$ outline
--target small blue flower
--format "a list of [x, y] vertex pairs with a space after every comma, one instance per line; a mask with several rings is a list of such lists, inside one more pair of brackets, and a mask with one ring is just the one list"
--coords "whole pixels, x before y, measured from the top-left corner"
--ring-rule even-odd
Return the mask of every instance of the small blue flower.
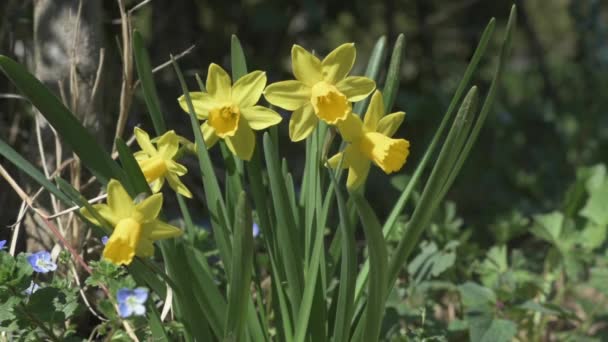
[[119, 306], [119, 313], [122, 318], [126, 318], [132, 316], [132, 315], [141, 316], [145, 314], [146, 310], [144, 303], [145, 303], [148, 297], [148, 289], [139, 287], [133, 290], [127, 288], [123, 288], [117, 291], [117, 299]]
[[102, 244], [105, 246], [107, 244], [109, 237], [107, 236], [103, 236], [101, 239]]
[[7, 240], [0, 240], [0, 250], [4, 249], [6, 244]]
[[31, 281], [31, 283], [29, 287], [23, 291], [23, 294], [30, 295], [31, 295], [40, 289], [40, 286], [33, 281]]
[[260, 229], [258, 225], [259, 224], [253, 223], [253, 228], [252, 226], [253, 231], [253, 235], [254, 239], [255, 237], [259, 236], [260, 233]]
[[28, 256], [27, 259], [30, 264], [35, 272], [42, 273], [47, 273], [51, 271], [56, 271], [57, 265], [52, 261], [50, 253], [46, 251], [41, 251], [36, 253], [35, 253]]

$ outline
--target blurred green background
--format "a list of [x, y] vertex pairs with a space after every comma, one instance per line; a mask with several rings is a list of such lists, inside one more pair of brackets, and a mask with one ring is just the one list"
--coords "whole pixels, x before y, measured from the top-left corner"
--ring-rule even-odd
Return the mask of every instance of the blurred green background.
[[[144, 36], [154, 65], [159, 65], [193, 45], [195, 49], [179, 61], [190, 77], [198, 72], [205, 76], [208, 63], [215, 62], [227, 68], [229, 64], [230, 36], [235, 33], [243, 44], [250, 69], [266, 70], [270, 82], [291, 78], [289, 47], [295, 42], [322, 55], [344, 42], [355, 42], [358, 53], [354, 74], [362, 74], [375, 40], [384, 35], [391, 47], [399, 33], [405, 33], [406, 46], [400, 86], [395, 109], [407, 111], [405, 124], [396, 135], [408, 139], [413, 147], [408, 162], [402, 171], [389, 178], [374, 169], [368, 182], [368, 196], [381, 215], [386, 214], [398, 194], [395, 186], [402, 186], [422, 155], [440, 121], [485, 26], [492, 16], [498, 19], [497, 33], [474, 81], [485, 94], [495, 65], [497, 51], [512, 1], [465, 0], [303, 1], [258, 0], [226, 1], [183, 0], [179, 1], [153, 1], [134, 12], [135, 26]], [[604, 95], [608, 62], [607, 27], [608, 3], [597, 0], [517, 0], [519, 15], [512, 56], [508, 62], [493, 114], [489, 118], [476, 145], [447, 199], [457, 203], [459, 216], [478, 234], [477, 241], [483, 245], [497, 238], [507, 240], [514, 236], [495, 236], [491, 224], [516, 212], [527, 216], [557, 207], [579, 167], [607, 160], [608, 126], [608, 98]], [[106, 53], [103, 87], [103, 124], [110, 133], [117, 117], [119, 85], [121, 76], [118, 42], [120, 36], [119, 13], [116, 1], [104, 1], [101, 15]], [[32, 1], [7, 0], [0, 4], [0, 52], [31, 66], [34, 52], [32, 45]], [[33, 156], [33, 115], [24, 103], [11, 97], [15, 92], [4, 77], [0, 80], [0, 136], [27, 156]], [[190, 138], [189, 123], [175, 101], [180, 92], [173, 70], [168, 67], [155, 75], [169, 127]], [[14, 222], [20, 201], [4, 180], [0, 180], [0, 237], [9, 236], [4, 227]], [[151, 129], [141, 94], [137, 93], [127, 125], [127, 133], [136, 123]], [[280, 152], [290, 159], [296, 175], [300, 174], [297, 161], [303, 159], [304, 145], [284, 143]], [[0, 158], [1, 163], [20, 181], [26, 182], [13, 167]], [[200, 184], [193, 177], [185, 180], [195, 188]], [[286, 134], [286, 120], [281, 126], [282, 133]], [[128, 9], [138, 2], [128, 0]], [[517, 231], [499, 233], [517, 235]], [[192, 76], [190, 86], [196, 88]]]

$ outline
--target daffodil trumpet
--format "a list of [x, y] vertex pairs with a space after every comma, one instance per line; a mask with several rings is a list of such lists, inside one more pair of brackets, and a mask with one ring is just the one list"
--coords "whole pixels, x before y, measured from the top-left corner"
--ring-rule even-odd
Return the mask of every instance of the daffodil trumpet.
[[396, 112], [385, 116], [383, 99], [380, 92], [376, 91], [372, 97], [370, 104], [363, 121], [358, 115], [352, 113], [343, 121], [337, 125], [338, 129], [344, 141], [349, 143], [343, 151], [336, 154], [328, 160], [328, 165], [333, 168], [341, 166], [348, 169], [347, 188], [352, 191], [358, 189], [366, 180], [372, 162], [388, 174], [398, 171], [403, 167], [409, 154], [409, 142], [404, 139], [397, 139], [391, 138], [403, 121], [405, 112]]
[[[146, 257], [154, 256], [154, 241], [176, 237], [182, 235], [182, 230], [158, 219], [164, 198], [160, 193], [151, 195], [136, 204], [123, 187], [117, 180], [111, 179], [107, 188], [107, 204], [99, 204], [93, 205], [93, 209], [112, 226], [113, 231], [106, 244], [102, 254], [103, 258], [119, 265], [129, 265], [135, 256]], [[81, 212], [88, 220], [97, 225], [102, 225], [87, 208], [82, 208]]]

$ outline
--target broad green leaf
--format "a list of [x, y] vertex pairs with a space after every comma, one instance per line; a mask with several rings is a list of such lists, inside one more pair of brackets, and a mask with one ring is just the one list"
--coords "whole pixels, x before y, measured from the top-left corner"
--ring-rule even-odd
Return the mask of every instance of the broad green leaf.
[[493, 290], [482, 286], [472, 282], [467, 282], [457, 287], [460, 294], [462, 302], [466, 312], [474, 311], [475, 312], [491, 312], [494, 308], [497, 298]]
[[604, 181], [602, 184], [598, 184], [593, 188], [590, 189], [589, 193], [589, 197], [585, 205], [580, 212], [580, 215], [592, 221], [598, 225], [603, 226], [608, 225], [608, 181]]
[[481, 319], [477, 319], [469, 323], [471, 335], [471, 341], [488, 342], [509, 342], [513, 340], [518, 331], [517, 324], [509, 320], [501, 319], [493, 319], [489, 321]]
[[562, 234], [562, 230], [564, 223], [564, 217], [562, 213], [558, 212], [553, 212], [548, 214], [536, 215], [534, 218], [535, 224], [530, 231], [531, 233], [544, 240], [556, 246], [560, 245], [560, 237]]
[[434, 242], [423, 242], [421, 245], [421, 251], [412, 261], [408, 266], [408, 272], [413, 278], [415, 284], [419, 284], [423, 281], [430, 279], [432, 277], [436, 277], [452, 266], [456, 259], [456, 254], [454, 250], [458, 243], [447, 246], [444, 249], [440, 250]]
[[156, 133], [159, 136], [166, 132], [167, 128], [164, 120], [156, 87], [154, 82], [152, 69], [149, 56], [146, 50], [142, 36], [138, 31], [133, 31], [133, 53], [138, 75], [140, 81], [145, 102]]
[[95, 139], [82, 125], [64, 104], [45, 86], [26, 70], [25, 67], [5, 56], [0, 55], [0, 68], [25, 97], [33, 104], [54, 128], [65, 143], [80, 159], [83, 165], [88, 168], [104, 185], [111, 177], [123, 181], [125, 175], [117, 164]]

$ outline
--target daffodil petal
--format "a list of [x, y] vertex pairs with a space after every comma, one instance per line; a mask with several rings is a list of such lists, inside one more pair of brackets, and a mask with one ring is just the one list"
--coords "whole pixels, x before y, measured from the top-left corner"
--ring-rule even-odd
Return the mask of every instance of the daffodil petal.
[[266, 85], [267, 79], [266, 74], [261, 71], [254, 71], [238, 79], [235, 83], [232, 89], [232, 102], [240, 108], [249, 107], [254, 106], [259, 100]]
[[147, 239], [142, 238], [137, 246], [135, 254], [140, 257], [152, 257], [154, 254], [154, 245], [152, 241]]
[[133, 155], [136, 160], [136, 161], [140, 162], [150, 158], [148, 154], [144, 151], [138, 151], [133, 154]]
[[264, 96], [268, 102], [272, 104], [287, 110], [296, 110], [306, 103], [310, 101], [311, 92], [311, 88], [300, 81], [294, 80], [288, 80], [274, 83], [269, 85], [264, 91]]
[[171, 188], [178, 193], [188, 198], [192, 198], [192, 194], [190, 191], [183, 183], [176, 174], [171, 174], [171, 173], [166, 175], [166, 178]]
[[357, 102], [362, 100], [366, 98], [369, 94], [373, 92], [376, 86], [375, 82], [367, 77], [359, 76], [349, 76], [339, 81], [336, 86], [347, 98], [350, 102]]
[[360, 117], [354, 113], [350, 113], [345, 120], [338, 122], [337, 125], [339, 131], [343, 139], [348, 142], [352, 142], [360, 138], [363, 134], [363, 125]]
[[404, 120], [405, 116], [405, 112], [396, 112], [383, 117], [378, 123], [377, 128], [377, 132], [381, 133], [389, 137], [392, 137], [398, 129]]
[[225, 70], [218, 65], [212, 62], [209, 67], [207, 76], [206, 85], [206, 89], [209, 94], [214, 98], [218, 100], [225, 101], [231, 101], [231, 81], [230, 77]]
[[159, 220], [154, 220], [154, 221], [144, 224], [142, 234], [144, 238], [154, 241], [155, 240], [166, 239], [175, 237], [179, 236], [183, 234], [182, 230], [174, 226]]
[[364, 126], [370, 131], [376, 131], [378, 123], [384, 115], [385, 111], [384, 106], [383, 97], [380, 91], [376, 90], [372, 96], [371, 100], [364, 118]]
[[300, 141], [305, 139], [313, 132], [317, 125], [318, 119], [311, 104], [307, 103], [295, 111], [292, 115], [289, 124], [289, 131], [290, 139], [295, 142]]
[[355, 153], [349, 154], [349, 163], [350, 165], [348, 173], [347, 182], [347, 188], [351, 191], [356, 189], [363, 185], [369, 173], [371, 162], [362, 155]]
[[[189, 92], [190, 96], [194, 110], [196, 115], [199, 120], [206, 120], [208, 116], [210, 110], [218, 106], [218, 102], [208, 93], [202, 92]], [[178, 102], [183, 111], [189, 114], [189, 110], [184, 94], [178, 98]]]
[[[108, 205], [104, 204], [96, 204], [91, 207], [97, 212], [97, 213], [113, 227], [116, 225], [119, 219], [112, 211]], [[98, 226], [103, 225], [95, 217], [92, 213], [87, 210], [84, 206], [80, 211], [83, 216], [88, 220], [94, 224]]]
[[330, 168], [335, 169], [340, 165], [341, 159], [342, 161], [342, 166], [341, 164], [342, 169], [345, 169], [349, 167], [349, 166], [345, 157], [343, 161], [344, 152], [339, 152], [333, 156], [329, 159], [328, 159], [327, 163]]
[[156, 149], [151, 142], [148, 133], [138, 127], [135, 127], [134, 132], [135, 137], [137, 142], [144, 152], [151, 156], [158, 154]]
[[204, 141], [207, 149], [211, 148], [219, 139], [219, 137], [215, 132], [214, 128], [211, 126], [206, 122], [200, 126]]
[[322, 62], [322, 68], [325, 81], [331, 84], [334, 84], [346, 77], [352, 68], [356, 57], [356, 51], [354, 43], [346, 43], [341, 45], [328, 54]]
[[140, 222], [147, 222], [155, 219], [159, 214], [162, 207], [163, 201], [163, 195], [159, 193], [160, 194], [154, 194], [150, 196], [145, 199], [140, 203], [136, 205], [137, 212], [143, 216], [143, 220]]
[[270, 109], [263, 106], [254, 106], [252, 107], [241, 108], [241, 114], [246, 118], [248, 122], [250, 127], [255, 130], [261, 130], [266, 128], [277, 124], [281, 122], [282, 118], [278, 113]]
[[132, 198], [128, 194], [122, 185], [116, 179], [111, 179], [108, 185], [107, 190], [107, 203], [111, 211], [116, 215], [118, 219], [129, 217], [135, 208]]
[[174, 161], [168, 161], [167, 164], [167, 168], [170, 172], [175, 174], [179, 176], [184, 176], [187, 172], [187, 168], [183, 165]]
[[296, 44], [294, 44], [291, 51], [292, 65], [293, 72], [296, 79], [309, 86], [311, 86], [323, 79], [321, 61], [316, 57], [302, 47]]
[[178, 151], [179, 147], [179, 138], [173, 130], [172, 130], [167, 132], [160, 137], [157, 142], [158, 152], [162, 155], [164, 159], [172, 159]]
[[237, 155], [240, 158], [247, 161], [251, 159], [255, 146], [255, 136], [253, 131], [248, 124], [246, 119], [240, 119], [239, 126], [234, 136], [230, 137], [225, 137], [224, 141], [233, 154]]
[[153, 193], [158, 193], [161, 189], [164, 184], [165, 180], [165, 177], [160, 177], [150, 183], [150, 187]]

